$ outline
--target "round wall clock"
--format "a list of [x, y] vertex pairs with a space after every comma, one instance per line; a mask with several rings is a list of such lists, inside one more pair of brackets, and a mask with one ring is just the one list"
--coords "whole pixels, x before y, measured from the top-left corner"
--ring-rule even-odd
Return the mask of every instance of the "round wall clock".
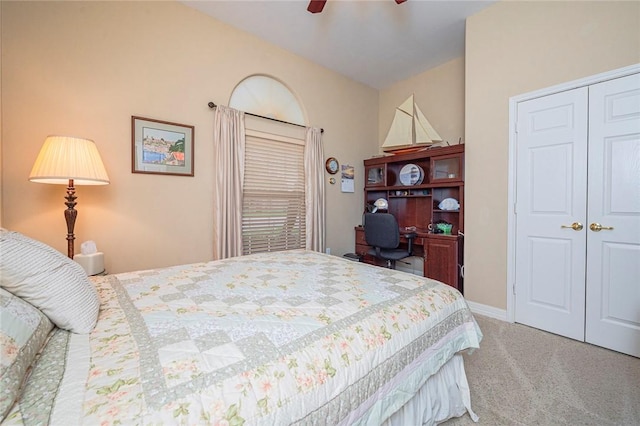
[[336, 158], [332, 157], [329, 157], [326, 161], [325, 166], [328, 173], [333, 174], [337, 173], [339, 168], [339, 164]]

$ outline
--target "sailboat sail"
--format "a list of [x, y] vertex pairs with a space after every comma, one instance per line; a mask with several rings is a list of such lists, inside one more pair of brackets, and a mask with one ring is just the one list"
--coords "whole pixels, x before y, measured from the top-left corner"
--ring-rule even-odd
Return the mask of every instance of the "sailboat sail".
[[396, 109], [394, 119], [382, 147], [385, 152], [411, 148], [421, 148], [442, 140], [438, 134], [415, 103], [413, 94]]
[[415, 105], [415, 111], [416, 113], [414, 122], [415, 124], [416, 140], [416, 144], [431, 144], [435, 142], [439, 142], [443, 140], [427, 119], [417, 105]]

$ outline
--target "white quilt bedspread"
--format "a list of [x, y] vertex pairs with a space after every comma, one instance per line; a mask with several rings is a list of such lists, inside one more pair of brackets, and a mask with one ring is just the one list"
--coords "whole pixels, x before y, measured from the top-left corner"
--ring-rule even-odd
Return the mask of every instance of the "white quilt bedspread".
[[218, 261], [94, 278], [102, 302], [98, 324], [90, 336], [79, 336], [58, 330], [53, 334], [19, 401], [5, 420], [7, 424], [206, 424], [219, 425], [338, 424], [348, 418], [348, 423], [381, 424], [416, 392], [420, 386], [457, 352], [478, 346], [482, 336], [461, 294], [451, 287], [421, 277], [308, 251], [291, 251], [247, 256]]

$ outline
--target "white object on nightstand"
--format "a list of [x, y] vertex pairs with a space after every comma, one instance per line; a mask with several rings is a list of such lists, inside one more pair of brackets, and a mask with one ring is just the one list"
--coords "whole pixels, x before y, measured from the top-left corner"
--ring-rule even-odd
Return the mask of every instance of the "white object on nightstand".
[[96, 275], [101, 273], [105, 271], [104, 264], [104, 254], [100, 252], [89, 254], [78, 254], [74, 256], [74, 260], [82, 266], [82, 267], [89, 276]]

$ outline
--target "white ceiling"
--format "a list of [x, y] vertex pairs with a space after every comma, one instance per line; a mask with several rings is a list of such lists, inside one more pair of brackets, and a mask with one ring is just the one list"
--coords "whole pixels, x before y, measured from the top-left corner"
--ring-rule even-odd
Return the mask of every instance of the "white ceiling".
[[200, 0], [182, 2], [234, 27], [244, 30], [296, 54], [376, 89], [383, 89], [397, 82], [464, 55], [465, 18], [496, 2], [480, 0], [409, 0], [399, 5], [393, 0], [328, 0], [322, 13], [312, 14], [307, 11], [308, 0], [251, 1], [237, 0]]

